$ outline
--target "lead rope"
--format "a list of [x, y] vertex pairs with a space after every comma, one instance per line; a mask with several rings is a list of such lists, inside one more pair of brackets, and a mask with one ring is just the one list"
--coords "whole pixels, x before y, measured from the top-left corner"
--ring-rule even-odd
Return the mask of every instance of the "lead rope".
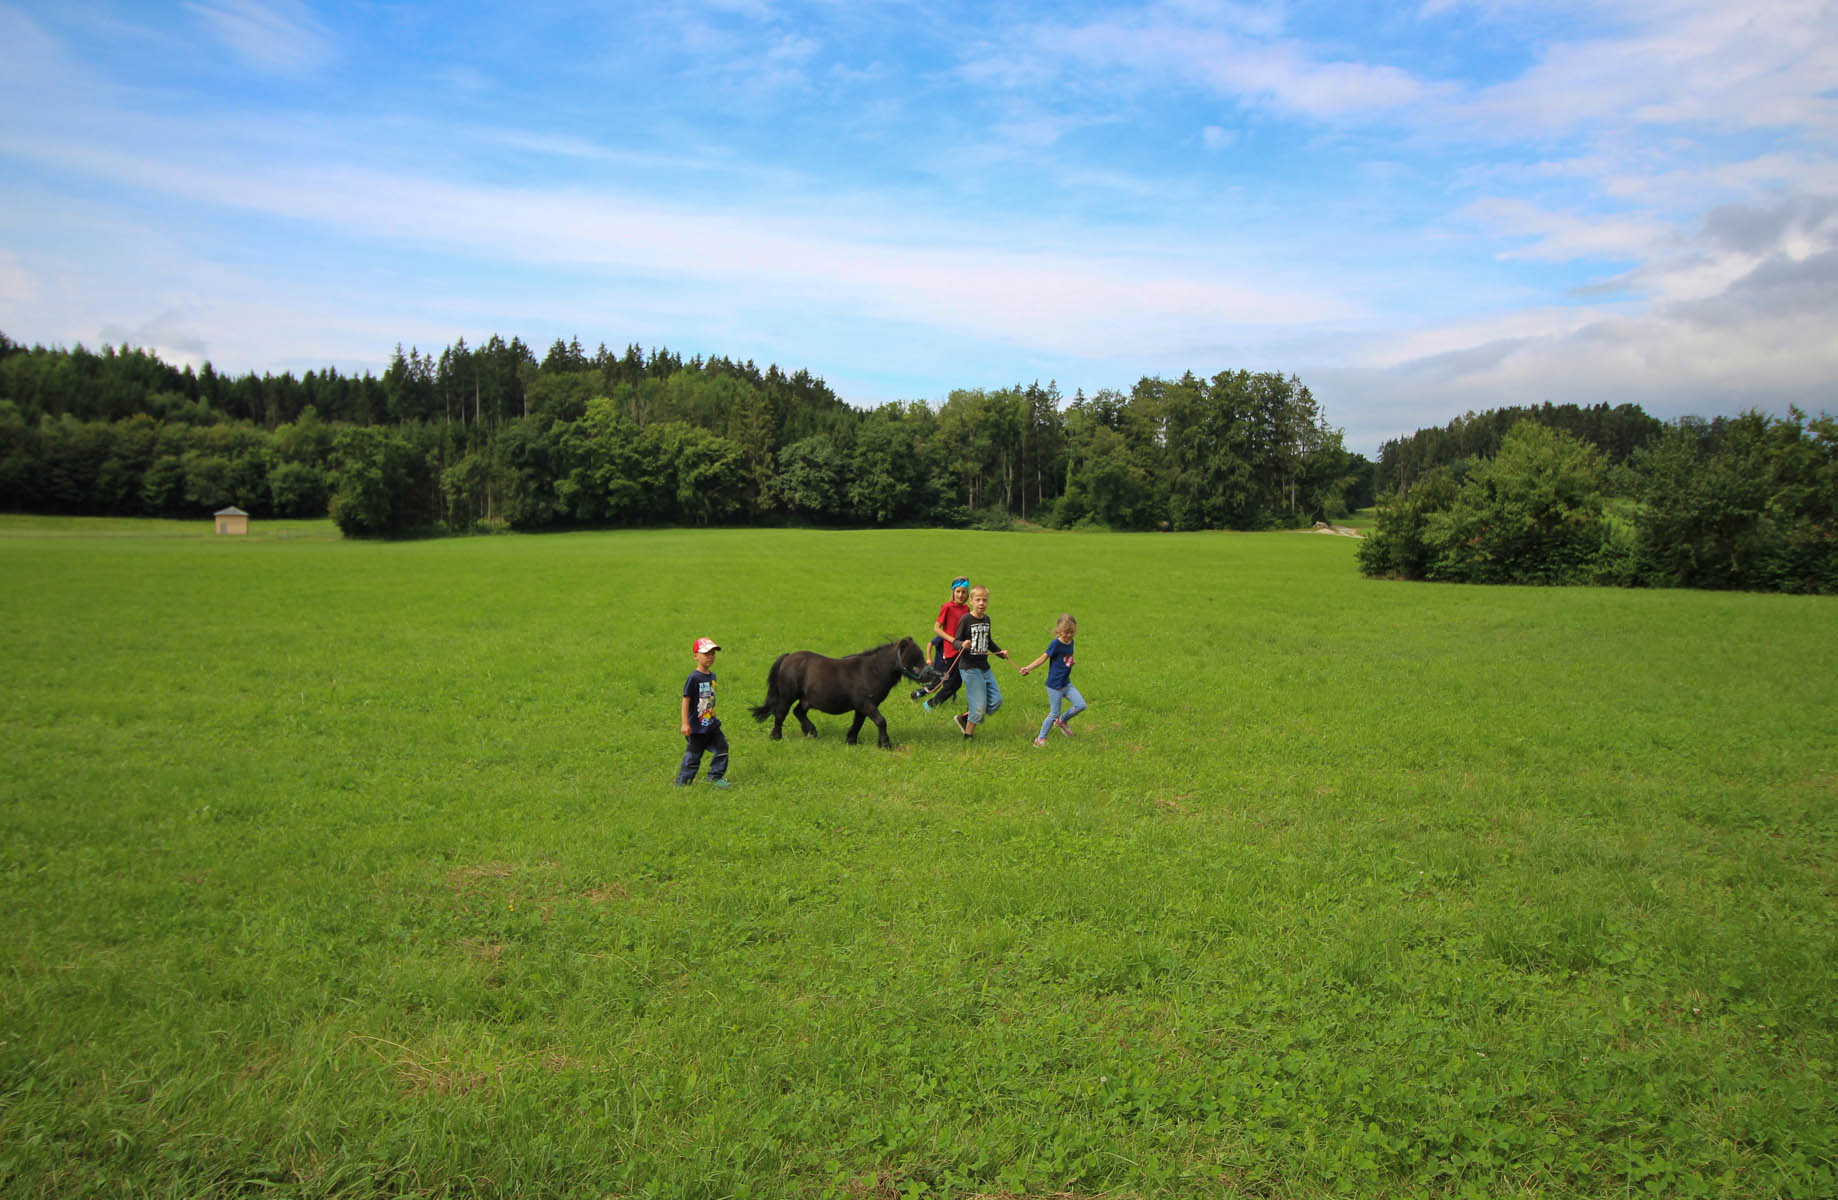
[[928, 700], [939, 692], [945, 686], [953, 672], [957, 671], [959, 662], [962, 657], [961, 653], [949, 659], [950, 666], [945, 673], [933, 686], [922, 695], [921, 702]]

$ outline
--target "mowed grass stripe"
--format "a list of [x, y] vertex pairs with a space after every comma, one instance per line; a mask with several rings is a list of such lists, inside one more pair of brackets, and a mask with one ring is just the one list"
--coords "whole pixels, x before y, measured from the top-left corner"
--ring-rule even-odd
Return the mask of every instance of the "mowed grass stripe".
[[[847, 1195], [1539, 1194], [1822, 1195], [1833, 1190], [1834, 827], [1838, 611], [1829, 598], [1386, 584], [1358, 577], [1351, 540], [1305, 535], [1012, 535], [917, 531], [648, 531], [358, 545], [307, 524], [273, 539], [231, 543], [164, 522], [74, 523], [0, 519], [7, 770], [0, 794], [9, 936], [0, 952], [0, 1187], [10, 1194]], [[1008, 706], [967, 746], [944, 717], [888, 700], [892, 753], [841, 744], [846, 719], [818, 716], [821, 738], [772, 743], [747, 716], [779, 651], [849, 652], [925, 629], [956, 572], [990, 585], [996, 638], [1025, 662], [1045, 646], [1058, 611], [1079, 616], [1080, 737], [1034, 748], [1044, 689], [996, 664]], [[689, 641], [714, 634], [735, 787], [671, 789]]]

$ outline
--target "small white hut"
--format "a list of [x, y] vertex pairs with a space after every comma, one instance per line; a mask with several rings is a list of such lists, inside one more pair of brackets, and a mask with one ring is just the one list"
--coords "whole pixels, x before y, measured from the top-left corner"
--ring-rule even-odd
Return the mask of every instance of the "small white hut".
[[220, 535], [246, 535], [248, 531], [248, 513], [234, 505], [218, 511], [214, 514], [215, 532]]

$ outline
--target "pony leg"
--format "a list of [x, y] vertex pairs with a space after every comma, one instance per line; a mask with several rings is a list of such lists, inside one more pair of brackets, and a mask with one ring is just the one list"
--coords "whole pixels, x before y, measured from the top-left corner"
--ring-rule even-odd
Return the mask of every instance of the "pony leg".
[[784, 721], [788, 711], [787, 707], [779, 707], [773, 713], [774, 721], [769, 740], [781, 740]]
[[846, 743], [850, 745], [857, 744], [859, 732], [869, 710], [863, 709], [857, 709], [854, 715], [854, 719], [846, 736]]
[[804, 736], [813, 738], [818, 736], [818, 730], [806, 715], [808, 710], [806, 705], [800, 700], [792, 711], [799, 722]]
[[877, 744], [880, 749], [892, 749], [892, 743], [887, 731], [885, 719], [877, 707], [871, 707], [866, 710], [866, 714], [874, 723], [877, 728], [878, 735]]

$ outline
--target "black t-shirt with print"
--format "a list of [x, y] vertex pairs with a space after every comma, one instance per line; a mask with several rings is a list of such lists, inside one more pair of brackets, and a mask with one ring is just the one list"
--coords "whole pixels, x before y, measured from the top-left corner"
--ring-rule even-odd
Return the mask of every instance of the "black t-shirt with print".
[[960, 619], [956, 632], [957, 639], [963, 643], [959, 653], [960, 658], [959, 665], [960, 669], [988, 670], [988, 653], [1000, 652], [1002, 648], [992, 640], [990, 617], [986, 614], [979, 616], [971, 612]]

